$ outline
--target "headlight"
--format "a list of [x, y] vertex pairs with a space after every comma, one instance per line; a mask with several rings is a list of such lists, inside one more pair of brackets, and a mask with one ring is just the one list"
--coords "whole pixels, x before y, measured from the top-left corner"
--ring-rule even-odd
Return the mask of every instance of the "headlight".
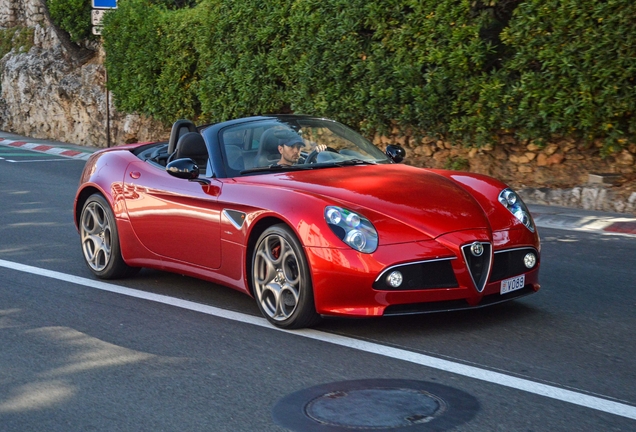
[[507, 188], [500, 192], [498, 199], [501, 204], [505, 207], [523, 224], [532, 232], [535, 232], [535, 227], [533, 221], [527, 208], [521, 199], [515, 192], [508, 188]]
[[336, 235], [348, 245], [354, 249], [366, 253], [372, 253], [377, 249], [378, 243], [378, 234], [374, 227], [368, 219], [352, 211], [340, 207], [332, 206], [326, 206], [324, 216], [328, 225]]

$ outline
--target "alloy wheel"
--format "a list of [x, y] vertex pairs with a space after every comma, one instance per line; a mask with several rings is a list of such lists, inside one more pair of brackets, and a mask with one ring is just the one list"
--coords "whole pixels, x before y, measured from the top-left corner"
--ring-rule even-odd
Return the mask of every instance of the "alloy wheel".
[[262, 310], [274, 321], [284, 321], [290, 318], [298, 307], [303, 283], [299, 265], [299, 259], [291, 245], [281, 235], [271, 234], [261, 240], [256, 249], [253, 271], [253, 278], [255, 285], [255, 293]]
[[94, 201], [89, 203], [83, 211], [80, 225], [82, 249], [87, 263], [94, 271], [99, 272], [103, 271], [110, 261], [112, 253], [112, 235], [110, 223], [104, 208], [98, 202]]

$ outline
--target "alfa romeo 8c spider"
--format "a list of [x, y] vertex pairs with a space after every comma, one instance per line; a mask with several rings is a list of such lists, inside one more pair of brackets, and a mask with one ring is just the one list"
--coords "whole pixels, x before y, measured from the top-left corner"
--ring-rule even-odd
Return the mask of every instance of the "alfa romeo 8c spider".
[[142, 267], [184, 274], [230, 287], [253, 297], [264, 317], [278, 327], [291, 329], [316, 325], [322, 316], [365, 317], [436, 312], [482, 307], [525, 296], [539, 290], [540, 239], [532, 217], [520, 197], [505, 184], [488, 176], [465, 172], [419, 168], [400, 163], [405, 157], [404, 148], [391, 144], [382, 151], [350, 128], [331, 120], [299, 115], [273, 115], [239, 119], [200, 127], [187, 120], [175, 121], [168, 142], [127, 144], [95, 152], [86, 163], [75, 200], [74, 215], [84, 259], [95, 277], [102, 279], [131, 277]]

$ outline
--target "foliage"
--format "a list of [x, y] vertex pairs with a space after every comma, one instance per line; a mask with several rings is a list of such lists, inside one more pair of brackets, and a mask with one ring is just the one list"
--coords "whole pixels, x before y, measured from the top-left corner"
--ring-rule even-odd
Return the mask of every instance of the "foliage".
[[[78, 43], [90, 39], [94, 39], [92, 32], [92, 2], [88, 0], [46, 0], [47, 7], [52, 20], [61, 29], [69, 34], [72, 41]], [[158, 5], [162, 5], [169, 9], [177, 10], [177, 9], [193, 7], [196, 3], [196, 0], [153, 0], [152, 3]], [[118, 3], [120, 8], [123, 2]]]
[[196, 0], [154, 0], [153, 3], [159, 5], [163, 5], [168, 9], [172, 9], [174, 10], [184, 8], [190, 8], [195, 6], [197, 2]]
[[19, 52], [28, 52], [33, 45], [34, 31], [32, 28], [17, 26], [4, 29], [0, 29], [0, 58], [3, 57], [13, 49], [15, 49]]
[[522, 4], [515, 12], [514, 21], [503, 35], [504, 42], [513, 48], [514, 54], [506, 65], [509, 75], [519, 77], [512, 82], [504, 96], [515, 114], [506, 120], [523, 135], [576, 134], [586, 139], [605, 138], [608, 145], [618, 147], [626, 136], [634, 137], [636, 133], [636, 34], [633, 27], [636, 20], [636, 3], [630, 1], [610, 0], [534, 0]]
[[138, 111], [161, 119], [161, 103], [163, 91], [158, 88], [157, 80], [161, 72], [162, 60], [161, 45], [164, 32], [163, 23], [163, 8], [145, 0], [140, 1], [136, 0], [118, 5], [118, 10], [113, 13], [105, 14], [102, 35], [104, 39], [104, 48], [107, 53], [105, 64], [108, 72], [108, 86], [114, 90], [116, 97], [118, 108], [124, 111]]
[[605, 140], [606, 151], [616, 150], [636, 135], [636, 89], [634, 80], [636, 76], [636, 34], [632, 28], [636, 18], [636, 3], [619, 0], [529, 0], [520, 4], [515, 10], [508, 27], [503, 30], [501, 38], [511, 54], [504, 60], [502, 69], [476, 78], [464, 98], [458, 100], [462, 115], [451, 124], [451, 131], [483, 138], [500, 128], [514, 131], [522, 138], [549, 138], [553, 135], [574, 136], [590, 140], [601, 138]]
[[469, 170], [470, 166], [469, 162], [467, 159], [460, 157], [449, 157], [444, 164], [444, 168], [450, 170], [461, 171], [465, 171]]
[[370, 97], [368, 86], [373, 77], [368, 74], [367, 53], [372, 43], [373, 30], [367, 27], [367, 9], [365, 0], [334, 0], [330, 1], [311, 0], [294, 3], [289, 21], [289, 43], [285, 44], [282, 53], [286, 70], [281, 74], [288, 90], [288, 97], [293, 110], [332, 118], [351, 124], [361, 123], [368, 116], [377, 117], [369, 105]]
[[516, 133], [520, 138], [547, 139], [554, 135], [604, 139], [610, 152], [636, 137], [636, 85], [636, 33], [631, 28], [636, 19], [636, 4], [628, 0], [273, 0], [207, 0], [174, 2], [167, 0], [127, 0], [105, 21], [104, 36], [109, 82], [120, 110], [146, 113], [168, 123], [182, 116], [202, 122], [217, 121], [240, 116], [278, 112], [295, 112], [326, 116], [341, 120], [369, 134], [396, 126], [477, 145], [495, 141], [499, 132]]
[[91, 2], [86, 0], [47, 0], [46, 2], [52, 21], [61, 29], [69, 33], [71, 40], [76, 43], [92, 37]]
[[288, 111], [289, 102], [283, 78], [287, 68], [281, 61], [281, 53], [288, 40], [288, 0], [269, 0], [265, 2], [257, 0], [227, 1], [203, 0], [199, 7], [204, 23], [197, 31], [196, 50], [200, 55], [198, 67], [202, 78], [197, 87], [197, 96], [201, 102], [201, 116], [213, 121], [249, 115]]

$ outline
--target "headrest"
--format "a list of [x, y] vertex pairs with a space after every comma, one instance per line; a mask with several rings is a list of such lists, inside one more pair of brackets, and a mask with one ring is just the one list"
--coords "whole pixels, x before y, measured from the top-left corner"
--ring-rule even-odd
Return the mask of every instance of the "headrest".
[[201, 134], [197, 132], [188, 132], [179, 138], [177, 145], [177, 151], [180, 157], [189, 157], [207, 154], [207, 148], [204, 140]]

